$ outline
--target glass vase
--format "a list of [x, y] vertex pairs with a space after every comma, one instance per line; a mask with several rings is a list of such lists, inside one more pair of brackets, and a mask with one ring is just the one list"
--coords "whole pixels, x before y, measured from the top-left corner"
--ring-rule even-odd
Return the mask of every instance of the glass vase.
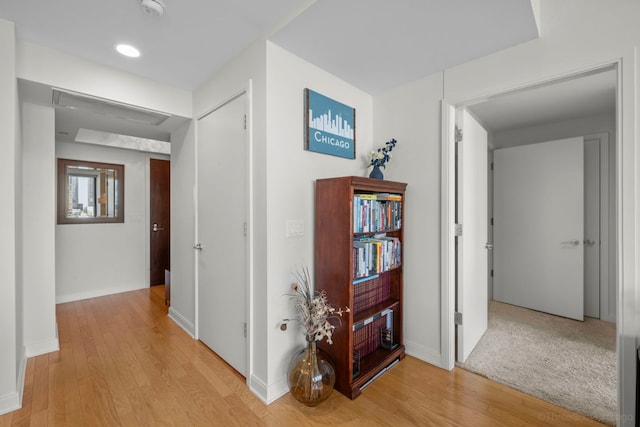
[[333, 390], [335, 381], [335, 370], [327, 354], [321, 350], [317, 349], [316, 341], [312, 341], [307, 343], [306, 347], [294, 355], [290, 361], [288, 373], [288, 383], [290, 388], [290, 392], [294, 398], [308, 406], [315, 406], [327, 399]]

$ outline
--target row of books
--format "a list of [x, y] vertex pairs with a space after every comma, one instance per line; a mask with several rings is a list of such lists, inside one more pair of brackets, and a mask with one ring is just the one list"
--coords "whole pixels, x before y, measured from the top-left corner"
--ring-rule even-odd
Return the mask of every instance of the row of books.
[[354, 288], [354, 305], [353, 309], [354, 313], [359, 313], [387, 300], [391, 297], [390, 280], [390, 275], [380, 275], [376, 274], [365, 278], [358, 279], [353, 282]]
[[353, 209], [353, 220], [354, 232], [373, 232], [393, 230], [401, 228], [402, 208], [402, 196], [400, 195], [385, 193], [364, 193], [360, 194], [354, 194]]
[[353, 325], [353, 338], [354, 348], [359, 354], [362, 359], [372, 353], [381, 347], [381, 336], [384, 329], [393, 329], [393, 310], [387, 309], [375, 316]]
[[378, 274], [396, 267], [401, 264], [401, 243], [399, 238], [386, 236], [384, 233], [371, 236], [364, 236], [354, 239], [353, 244], [353, 274], [354, 278], [358, 278]]

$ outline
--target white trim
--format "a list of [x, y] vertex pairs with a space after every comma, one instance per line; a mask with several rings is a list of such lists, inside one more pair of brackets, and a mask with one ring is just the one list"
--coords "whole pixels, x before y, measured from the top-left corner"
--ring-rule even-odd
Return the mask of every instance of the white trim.
[[173, 306], [170, 306], [168, 312], [168, 317], [184, 330], [189, 336], [195, 339], [196, 338], [194, 330], [194, 325], [184, 316], [173, 308]]
[[267, 404], [271, 403], [267, 399], [268, 392], [267, 391], [268, 387], [261, 380], [256, 377], [252, 375], [248, 375], [247, 380], [249, 388], [254, 395], [260, 399], [263, 403]]
[[0, 397], [0, 415], [1, 415], [17, 410], [21, 408], [21, 398], [20, 393], [16, 392], [12, 392]]
[[247, 335], [246, 339], [247, 347], [247, 361], [246, 365], [247, 373], [247, 384], [250, 386], [249, 378], [253, 378], [253, 371], [254, 359], [252, 350], [254, 347], [252, 326], [254, 319], [254, 306], [253, 301], [255, 280], [254, 275], [254, 217], [253, 213], [254, 209], [254, 188], [253, 181], [254, 177], [253, 170], [254, 165], [253, 160], [254, 145], [253, 132], [253, 80], [249, 79], [246, 91], [246, 117], [247, 159], [246, 206], [247, 212], [246, 216], [248, 225], [246, 250], [247, 254], [246, 276], [247, 280], [246, 309]]
[[56, 304], [60, 304], [70, 302], [99, 297], [116, 294], [149, 288], [143, 284], [135, 284], [137, 285], [122, 286], [111, 288], [75, 293], [74, 294], [58, 295], [56, 297]]
[[18, 376], [16, 385], [17, 389], [17, 392], [12, 392], [0, 397], [0, 416], [16, 410], [21, 409], [24, 389], [24, 385], [26, 376], [27, 356], [24, 355], [18, 368]]
[[450, 370], [450, 369], [443, 364], [442, 358], [442, 354], [434, 351], [433, 349], [418, 343], [411, 341], [405, 340], [405, 354], [416, 358], [427, 363]]
[[455, 108], [442, 99], [441, 104], [441, 131], [442, 135], [441, 142], [441, 233], [440, 238], [441, 242], [441, 275], [440, 279], [441, 299], [441, 362], [438, 366], [451, 371], [455, 364], [455, 328], [454, 323], [455, 301], [455, 230], [455, 164]]
[[60, 349], [59, 345], [59, 341], [57, 337], [55, 338], [49, 339], [33, 343], [29, 343], [25, 344], [26, 357], [33, 357], [57, 351]]
[[59, 343], [58, 326], [56, 321], [55, 328], [55, 337], [48, 339], [32, 343], [25, 343], [25, 357], [33, 357], [61, 350], [60, 349]]
[[613, 236], [610, 232], [615, 224], [614, 220], [609, 216], [612, 201], [609, 186], [611, 173], [609, 159], [609, 134], [606, 132], [603, 133], [584, 135], [584, 141], [598, 141], [600, 149], [600, 232], [601, 239], [600, 246], [600, 290], [599, 319], [614, 323], [616, 319], [615, 311], [609, 312], [610, 302], [611, 288], [616, 286], [615, 275], [615, 251], [614, 253], [615, 244], [611, 245]]
[[276, 382], [268, 386], [265, 385], [261, 380], [254, 376], [251, 376], [251, 380], [248, 384], [251, 391], [267, 405], [272, 403], [289, 393], [290, 389], [285, 376]]
[[617, 303], [616, 317], [617, 331], [617, 394], [619, 426], [632, 426], [635, 415], [636, 398], [637, 330], [636, 271], [638, 267], [636, 260], [636, 245], [640, 239], [637, 234], [640, 227], [635, 227], [638, 220], [636, 203], [640, 200], [639, 187], [636, 182], [640, 161], [635, 147], [637, 135], [636, 130], [636, 91], [637, 50], [635, 49], [617, 61], [618, 70], [616, 136], [616, 243], [617, 263], [616, 267]]

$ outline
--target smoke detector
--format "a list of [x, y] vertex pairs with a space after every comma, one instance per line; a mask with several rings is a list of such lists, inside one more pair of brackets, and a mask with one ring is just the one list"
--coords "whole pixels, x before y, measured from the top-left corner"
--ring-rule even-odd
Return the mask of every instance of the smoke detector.
[[152, 16], [162, 16], [165, 8], [165, 4], [163, 0], [141, 0], [141, 6], [145, 12]]

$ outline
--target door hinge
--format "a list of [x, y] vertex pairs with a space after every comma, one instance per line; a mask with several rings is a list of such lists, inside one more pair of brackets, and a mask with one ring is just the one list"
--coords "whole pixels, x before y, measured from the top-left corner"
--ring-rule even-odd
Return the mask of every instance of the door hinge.
[[463, 323], [463, 317], [461, 312], [455, 312], [454, 317], [454, 324], [457, 325], [462, 325]]
[[244, 338], [247, 338], [247, 324], [245, 321], [244, 326]]
[[494, 271], [495, 270], [491, 269], [491, 276], [493, 279], [494, 275]]
[[248, 231], [248, 229], [247, 222], [244, 222], [243, 225], [243, 234], [246, 238]]
[[456, 143], [461, 143], [463, 139], [463, 132], [457, 125], [455, 128], [455, 136], [454, 138]]
[[462, 235], [462, 224], [455, 224], [455, 237], [461, 237]]
[[245, 113], [243, 120], [243, 129], [246, 130], [247, 128], [247, 116]]

